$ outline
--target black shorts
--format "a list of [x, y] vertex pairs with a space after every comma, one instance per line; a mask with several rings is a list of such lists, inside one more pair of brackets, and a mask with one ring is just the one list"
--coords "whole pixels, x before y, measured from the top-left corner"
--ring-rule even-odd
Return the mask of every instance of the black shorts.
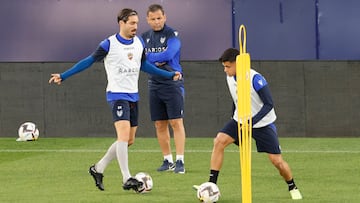
[[138, 126], [138, 103], [136, 102], [132, 102], [124, 100], [118, 100], [109, 102], [111, 108], [114, 122], [121, 120], [126, 120], [130, 121], [130, 123], [131, 127]]
[[[256, 143], [257, 151], [260, 152], [264, 152], [272, 154], [281, 154], [281, 151], [278, 138], [275, 124], [271, 124], [269, 125], [264, 127], [258, 128], [252, 128], [252, 136]], [[239, 145], [238, 126], [236, 121], [232, 119], [219, 131], [228, 135], [234, 139], [236, 145]]]
[[168, 87], [166, 88], [150, 89], [149, 94], [151, 121], [175, 119], [179, 118], [183, 118], [184, 114], [184, 91], [182, 87]]

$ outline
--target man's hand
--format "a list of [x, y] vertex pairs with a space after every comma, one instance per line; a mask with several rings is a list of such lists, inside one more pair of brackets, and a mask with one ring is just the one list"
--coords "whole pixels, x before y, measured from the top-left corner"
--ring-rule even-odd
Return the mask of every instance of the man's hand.
[[166, 62], [155, 62], [155, 65], [158, 67], [162, 66], [166, 64]]
[[180, 72], [176, 71], [174, 77], [173, 75], [173, 80], [176, 81], [177, 81], [182, 79], [182, 74]]
[[[49, 79], [49, 83], [53, 83], [52, 82], [57, 84], [60, 85], [62, 80], [60, 76], [60, 74], [56, 73], [52, 74], [51, 73], [51, 78]], [[175, 76], [174, 77], [175, 79]]]

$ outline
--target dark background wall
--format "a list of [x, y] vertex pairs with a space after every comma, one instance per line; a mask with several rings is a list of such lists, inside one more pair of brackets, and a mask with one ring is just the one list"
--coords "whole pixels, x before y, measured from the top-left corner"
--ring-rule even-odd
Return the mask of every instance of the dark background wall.
[[218, 57], [218, 49], [222, 50], [230, 46], [232, 37], [231, 28], [231, 0], [183, 0], [179, 1], [169, 0], [73, 0], [13, 0], [11, 1], [0, 1], [0, 45], [0, 61], [23, 61], [27, 62], [32, 61], [75, 61], [85, 57], [92, 53], [102, 40], [119, 31], [116, 17], [121, 8], [132, 8], [137, 10], [139, 14], [139, 20], [138, 33], [140, 34], [150, 28], [146, 22], [146, 11], [148, 6], [153, 3], [163, 4], [167, 17], [167, 23], [179, 31], [179, 35], [182, 40], [182, 58], [194, 60], [214, 59]]
[[[72, 63], [0, 63], [0, 137], [17, 137], [17, 129], [22, 122], [33, 121], [39, 125], [41, 137], [96, 136], [115, 136], [110, 111], [105, 100], [106, 77], [102, 63], [97, 63], [91, 68], [67, 80], [60, 86], [48, 84], [50, 73], [62, 71], [72, 65]], [[360, 62], [352, 61], [253, 61], [252, 66], [266, 77], [270, 85], [274, 99], [278, 117], [277, 124], [280, 137], [331, 137], [360, 136], [360, 129], [359, 121], [360, 115], [360, 88], [357, 83], [360, 76], [359, 66]], [[217, 61], [184, 61], [186, 90], [185, 123], [188, 137], [198, 137], [213, 136], [231, 116], [231, 102], [222, 68]], [[148, 106], [146, 74], [142, 73], [140, 83], [140, 120], [138, 136], [145, 137], [151, 137], [155, 134], [153, 124], [150, 120]]]
[[358, 37], [360, 34], [360, 27], [355, 25], [359, 23], [360, 14], [357, 9], [360, 7], [360, 1], [354, 0], [303, 0], [299, 1], [293, 0], [234, 0], [234, 29], [233, 33], [235, 41], [234, 46], [238, 46], [237, 30], [242, 23], [247, 27], [248, 41], [248, 51], [252, 54], [252, 58], [258, 60], [312, 60], [316, 59], [325, 60], [358, 60], [360, 57], [360, 41]]
[[111, 0], [12, 0], [10, 1], [0, 1], [0, 49], [0, 62], [30, 62], [76, 61], [87, 56], [94, 51], [100, 41], [119, 30], [116, 21], [116, 15], [121, 8], [128, 7], [136, 9], [139, 13], [140, 20], [138, 34], [150, 28], [145, 21], [147, 7], [152, 3], [158, 3], [163, 5], [167, 14], [168, 24], [179, 31], [182, 42], [182, 60], [216, 60], [223, 50], [229, 47], [238, 47], [238, 29], [241, 24], [246, 25], [248, 50], [254, 60], [360, 60], [360, 26], [357, 26], [360, 18], [360, 1], [356, 0], [224, 0]]

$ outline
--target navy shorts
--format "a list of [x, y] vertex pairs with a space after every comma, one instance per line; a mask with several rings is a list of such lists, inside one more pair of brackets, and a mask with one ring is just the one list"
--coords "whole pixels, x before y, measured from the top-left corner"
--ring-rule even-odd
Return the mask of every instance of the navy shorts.
[[121, 120], [126, 120], [130, 121], [130, 123], [131, 127], [138, 126], [138, 103], [136, 102], [132, 102], [124, 100], [117, 100], [109, 102], [112, 111], [113, 119], [114, 122]]
[[[256, 143], [257, 151], [260, 152], [264, 152], [272, 154], [281, 154], [281, 151], [278, 138], [275, 124], [271, 124], [269, 125], [264, 127], [258, 128], [252, 128], [252, 136]], [[232, 119], [219, 131], [228, 135], [234, 139], [236, 145], [239, 145], [238, 128], [237, 122], [236, 121]]]
[[169, 88], [150, 89], [149, 94], [151, 121], [165, 120], [181, 118], [183, 118], [184, 114], [184, 89], [181, 87], [167, 87]]

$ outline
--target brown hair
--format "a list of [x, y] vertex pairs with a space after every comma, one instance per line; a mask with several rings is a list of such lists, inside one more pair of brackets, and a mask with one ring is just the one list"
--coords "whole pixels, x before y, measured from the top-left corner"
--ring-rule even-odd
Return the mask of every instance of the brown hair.
[[226, 50], [225, 50], [219, 59], [220, 62], [235, 62], [236, 60], [236, 58], [239, 54], [239, 50], [238, 50], [234, 48], [230, 48]]
[[136, 11], [132, 9], [128, 8], [126, 8], [122, 9], [119, 13], [118, 12], [117, 19], [118, 24], [121, 20], [122, 21], [126, 23], [127, 22], [129, 17], [134, 15], [138, 15]]
[[164, 14], [165, 13], [163, 7], [161, 5], [157, 4], [153, 4], [148, 7], [147, 15], [151, 12], [155, 12], [159, 10], [161, 10], [162, 14]]

